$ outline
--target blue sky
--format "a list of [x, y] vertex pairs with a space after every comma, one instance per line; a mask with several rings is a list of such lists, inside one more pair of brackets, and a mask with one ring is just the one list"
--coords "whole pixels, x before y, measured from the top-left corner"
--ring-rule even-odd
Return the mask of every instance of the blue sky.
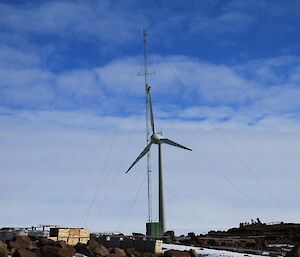
[[[265, 221], [298, 221], [300, 210], [295, 204], [299, 190], [297, 185], [299, 161], [297, 154], [300, 146], [299, 128], [300, 92], [300, 53], [299, 40], [300, 5], [298, 1], [176, 1], [1, 1], [0, 6], [0, 148], [1, 177], [0, 202], [5, 209], [0, 218], [0, 226], [46, 223], [87, 226], [94, 230], [144, 231], [146, 218], [146, 185], [137, 190], [144, 178], [145, 160], [127, 177], [122, 173], [145, 145], [144, 90], [143, 79], [136, 74], [143, 70], [141, 30], [146, 25], [149, 31], [149, 70], [157, 72], [150, 79], [158, 128], [171, 138], [193, 148], [193, 154], [165, 147], [166, 186], [174, 193], [167, 194], [167, 205], [168, 228], [181, 232], [194, 231], [202, 232], [211, 229], [224, 229], [258, 216]], [[152, 150], [154, 219], [156, 215], [156, 151]]]

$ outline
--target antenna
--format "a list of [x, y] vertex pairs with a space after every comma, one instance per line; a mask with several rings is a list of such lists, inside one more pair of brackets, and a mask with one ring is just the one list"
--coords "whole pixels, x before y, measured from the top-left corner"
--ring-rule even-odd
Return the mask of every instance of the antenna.
[[[144, 28], [143, 31], [144, 52], [144, 73], [138, 75], [143, 75], [144, 77], [145, 89], [146, 111], [146, 125], [147, 141], [147, 145], [151, 142], [151, 137], [150, 130], [151, 132], [149, 116], [150, 108], [150, 99], [149, 95], [150, 91], [150, 87], [148, 83], [148, 75], [154, 74], [152, 73], [148, 73], [148, 60], [147, 41], [147, 37], [148, 35], [147, 28]], [[151, 155], [150, 151], [148, 151], [147, 156], [147, 181], [148, 205], [148, 222], [152, 222], [152, 201], [151, 180]]]
[[[143, 75], [145, 80], [146, 111], [146, 120], [147, 140], [147, 144], [145, 148], [131, 165], [126, 172], [127, 174], [140, 159], [147, 154], [147, 164], [148, 186], [148, 217], [149, 221], [146, 225], [147, 231], [147, 236], [163, 236], [166, 230], [165, 218], [165, 214], [163, 182], [162, 154], [162, 144], [166, 144], [187, 150], [192, 150], [169, 139], [162, 136], [162, 133], [157, 133], [155, 130], [155, 125], [152, 104], [151, 94], [150, 90], [151, 88], [148, 83], [148, 75], [151, 75], [148, 71], [147, 62], [147, 29], [145, 28], [143, 29], [144, 49], [144, 73], [138, 75]], [[158, 171], [159, 175], [158, 184], [159, 215], [159, 222], [152, 222], [151, 184], [151, 177], [150, 154], [150, 149], [153, 144], [158, 145]]]

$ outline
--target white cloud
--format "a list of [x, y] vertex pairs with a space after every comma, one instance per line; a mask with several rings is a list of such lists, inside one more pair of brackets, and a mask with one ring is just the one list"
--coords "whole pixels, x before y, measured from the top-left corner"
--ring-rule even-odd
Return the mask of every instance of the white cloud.
[[41, 106], [45, 104], [49, 104], [53, 100], [54, 96], [53, 88], [51, 84], [53, 77], [51, 73], [38, 69], [7, 69], [3, 68], [5, 69], [0, 69], [0, 74], [1, 80], [0, 85], [2, 92], [1, 98], [2, 105], [13, 106], [19, 106], [34, 107]]
[[[1, 219], [1, 225], [28, 225], [40, 223], [64, 224], [76, 197], [76, 193], [82, 186], [87, 175], [91, 171], [78, 202], [68, 223], [75, 225], [88, 225], [93, 230], [117, 230], [124, 217], [127, 225], [122, 227], [126, 232], [143, 231], [146, 218], [146, 193], [145, 184], [130, 216], [130, 208], [145, 174], [145, 160], [141, 161], [129, 175], [122, 174], [145, 145], [144, 117], [131, 117], [123, 118], [103, 116], [84, 111], [61, 112], [45, 111], [33, 112], [26, 111], [13, 113], [3, 109], [0, 122], [1, 160], [3, 172], [1, 182], [1, 206], [10, 207], [9, 218]], [[207, 121], [157, 120], [157, 124], [163, 131], [165, 136], [193, 148], [193, 153], [166, 146], [163, 149], [165, 173], [168, 227], [184, 233], [192, 230], [198, 232], [214, 228], [227, 228], [245, 220], [259, 216], [263, 221], [290, 220], [230, 150], [227, 145]], [[299, 161], [297, 157], [299, 145], [299, 124], [291, 120], [282, 120], [268, 118], [255, 125], [248, 126], [242, 123], [228, 122], [216, 124], [235, 149], [245, 160], [262, 183], [267, 186], [274, 196], [288, 211], [293, 217], [297, 217], [300, 211], [294, 204], [297, 200], [297, 181]], [[152, 150], [153, 188], [154, 211], [156, 210], [157, 150], [155, 145]], [[102, 186], [86, 224], [79, 223], [91, 200], [99, 181]], [[94, 223], [95, 217], [107, 194], [107, 198], [98, 220]], [[200, 156], [204, 156], [218, 169], [217, 173]], [[241, 189], [256, 205], [237, 190], [236, 186]], [[220, 173], [224, 174], [235, 186], [231, 185]], [[23, 216], [19, 216], [19, 208], [23, 209]], [[186, 221], [183, 231], [182, 222], [184, 216]], [[116, 211], [115, 206], [124, 211]], [[175, 199], [168, 190], [175, 194]], [[108, 134], [104, 131], [109, 127]], [[202, 220], [200, 224], [198, 218]]]
[[139, 15], [131, 16], [109, 1], [101, 1], [97, 4], [88, 1], [84, 2], [51, 1], [53, 2], [42, 3], [36, 6], [27, 4], [23, 6], [14, 6], [6, 4], [1, 4], [0, 8], [1, 20], [1, 25], [9, 29], [22, 34], [33, 33], [33, 34], [57, 36], [66, 39], [70, 37], [83, 42], [95, 39], [116, 44], [121, 43], [120, 38], [124, 42], [132, 38], [137, 29], [137, 22]]
[[[216, 6], [221, 5], [217, 1], [203, 2], [196, 1], [192, 3], [187, 7], [185, 3], [170, 4], [168, 3], [161, 6], [152, 5], [150, 8], [139, 4], [135, 1], [128, 1], [125, 3], [102, 0], [97, 2], [89, 1], [54, 1], [37, 4], [24, 4], [16, 6], [5, 4], [0, 4], [1, 26], [18, 34], [25, 35], [24, 39], [28, 42], [28, 36], [41, 35], [54, 36], [66, 40], [70, 39], [82, 42], [90, 42], [96, 39], [97, 41], [108, 43], [103, 49], [111, 48], [114, 45], [118, 45], [128, 43], [134, 43], [137, 34], [142, 26], [146, 25], [150, 25], [154, 35], [163, 35], [168, 31], [175, 30], [179, 27], [185, 29], [187, 33], [191, 32], [196, 33], [222, 33], [228, 34], [246, 31], [258, 20], [257, 7], [261, 12], [266, 9], [270, 9], [270, 6], [265, 7], [266, 2], [260, 3], [256, 1], [255, 4], [246, 4], [241, 1], [232, 1], [222, 5], [218, 12]], [[172, 12], [178, 8], [181, 8], [181, 12]], [[168, 17], [165, 22], [161, 17]], [[274, 6], [281, 6], [278, 2]], [[267, 13], [272, 16], [272, 12]]]
[[22, 68], [30, 68], [35, 67], [41, 65], [41, 61], [39, 56], [35, 53], [30, 53], [13, 48], [11, 47], [4, 46], [0, 47], [0, 67], [3, 68], [11, 68], [15, 69]]
[[62, 92], [67, 94], [67, 97], [74, 98], [89, 98], [100, 97], [100, 101], [102, 94], [99, 81], [97, 76], [93, 70], [76, 70], [66, 73], [60, 74], [62, 75], [57, 76], [57, 83], [59, 88]]
[[[116, 230], [123, 223], [123, 229], [143, 231], [146, 218], [146, 193], [144, 188], [130, 217], [130, 207], [144, 175], [145, 160], [138, 164], [132, 174], [125, 176], [123, 172], [145, 145], [144, 118], [144, 91], [143, 78], [137, 76], [137, 72], [142, 72], [141, 56], [126, 56], [123, 45], [136, 44], [136, 35], [142, 25], [150, 23], [151, 33], [161, 39], [162, 35], [172, 36], [162, 44], [168, 45], [173, 39], [173, 33], [178, 41], [178, 27], [187, 33], [179, 37], [191, 36], [189, 27], [198, 35], [206, 33], [229, 35], [238, 32], [248, 32], [260, 17], [253, 11], [280, 17], [286, 13], [278, 3], [271, 11], [265, 1], [256, 1], [254, 6], [241, 1], [232, 1], [217, 8], [218, 1], [203, 2], [195, 1], [191, 10], [174, 13], [170, 11], [186, 4], [183, 0], [178, 6], [164, 4], [164, 8], [155, 6], [151, 9], [136, 6], [136, 2], [117, 3], [110, 1], [86, 2], [52, 1], [36, 5], [32, 3], [16, 5], [0, 4], [0, 41], [0, 144], [1, 180], [0, 203], [4, 210], [0, 225], [30, 225], [40, 223], [64, 223], [78, 191], [90, 169], [91, 173], [69, 223], [75, 225], [84, 225], [80, 221], [91, 200], [98, 183], [105, 181], [97, 197], [88, 222], [92, 230]], [[211, 121], [220, 129], [261, 180], [293, 216], [298, 217], [300, 210], [295, 205], [298, 187], [299, 111], [299, 76], [300, 62], [298, 56], [280, 56], [273, 58], [254, 60], [236, 65], [218, 64], [187, 56], [150, 56], [149, 71], [157, 71], [150, 79], [158, 131], [162, 130], [167, 137], [193, 148], [192, 153], [164, 146], [164, 163], [167, 186], [203, 221], [201, 223], [167, 192], [167, 206], [168, 226], [182, 232], [182, 219], [187, 220], [184, 229], [198, 231], [233, 226], [242, 221], [259, 216], [265, 221], [289, 220], [285, 213], [278, 207], [243, 166], [214, 129]], [[121, 53], [122, 58], [95, 61], [85, 65], [70, 65], [62, 68], [64, 58], [70, 58], [73, 53], [64, 54], [79, 42], [97, 44], [104, 54], [113, 49]], [[92, 222], [106, 194], [111, 189], [98, 221]], [[241, 189], [260, 206], [267, 210], [267, 214], [242, 195], [237, 188]], [[156, 170], [157, 156], [155, 146], [152, 152], [154, 173]], [[218, 173], [200, 156], [204, 156], [218, 169]], [[89, 49], [78, 49], [84, 55]], [[111, 205], [123, 211], [112, 211]], [[236, 185], [229, 184], [223, 175]], [[160, 17], [168, 17], [164, 23]]]
[[[177, 56], [162, 58], [158, 56], [154, 56], [148, 70], [157, 71], [155, 75], [150, 78], [154, 94], [168, 98], [179, 97], [186, 98], [187, 104], [191, 100], [198, 101], [201, 99], [206, 103], [212, 103], [216, 102], [223, 104], [244, 102], [250, 98], [254, 98], [256, 89], [250, 81], [245, 79], [237, 74], [234, 68], [223, 65], [216, 65], [189, 57], [181, 56]], [[99, 69], [100, 77], [106, 87], [114, 90], [118, 90], [123, 87], [124, 81], [128, 81], [129, 71], [135, 70], [137, 61], [134, 62], [130, 59], [121, 59], [113, 62], [104, 67]], [[138, 89], [142, 88], [141, 81], [137, 76], [132, 79], [131, 94], [138, 94], [142, 95], [143, 91]]]
[[124, 88], [128, 87], [128, 83], [131, 90], [129, 94], [136, 95], [136, 94], [141, 95], [143, 90], [136, 90], [142, 87], [142, 77], [138, 77], [138, 73], [141, 66], [138, 62], [142, 59], [138, 57], [130, 57], [132, 58], [127, 58], [114, 60], [107, 64], [101, 67], [95, 69], [96, 72], [99, 77], [99, 80], [108, 92], [119, 93], [119, 94], [124, 91]]
[[195, 33], [203, 32], [208, 33], [224, 33], [243, 32], [247, 30], [256, 21], [256, 17], [247, 13], [243, 12], [235, 12], [231, 11], [229, 12], [225, 12], [219, 15], [212, 17], [213, 18], [207, 17], [203, 17], [195, 18], [192, 22], [192, 32]]
[[[154, 56], [148, 70], [157, 72], [149, 78], [158, 114], [166, 116], [180, 112], [188, 118], [203, 118], [208, 117], [226, 119], [242, 117], [247, 122], [252, 122], [266, 115], [279, 116], [296, 116], [299, 108], [299, 87], [297, 77], [297, 71], [300, 66], [299, 58], [292, 56], [283, 56], [270, 59], [258, 60], [236, 66], [224, 65], [218, 65], [185, 56], [172, 56], [166, 57]], [[21, 63], [17, 70], [4, 68], [0, 69], [0, 86], [4, 89], [1, 98], [2, 105], [7, 106], [35, 107], [52, 109], [61, 108], [98, 108], [102, 113], [122, 110], [126, 112], [134, 113], [134, 103], [142, 103], [144, 95], [143, 84], [143, 78], [136, 74], [142, 69], [139, 64], [140, 56], [121, 59], [117, 59], [102, 66], [88, 69], [76, 69], [66, 72], [56, 73], [39, 68], [30, 68], [22, 67]], [[219, 115], [211, 110], [222, 111]], [[208, 112], [201, 115], [201, 109]]]

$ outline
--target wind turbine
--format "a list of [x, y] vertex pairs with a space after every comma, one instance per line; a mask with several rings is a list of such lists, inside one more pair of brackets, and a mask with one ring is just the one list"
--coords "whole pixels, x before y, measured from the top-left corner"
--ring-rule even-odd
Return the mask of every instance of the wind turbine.
[[[191, 149], [175, 142], [167, 138], [163, 137], [161, 132], [157, 133], [155, 130], [154, 118], [152, 106], [152, 102], [150, 90], [151, 88], [148, 83], [147, 81], [146, 84], [146, 97], [147, 95], [149, 101], [150, 119], [151, 129], [152, 134], [149, 141], [150, 141], [143, 151], [141, 153], [128, 169], [126, 172], [127, 173], [131, 170], [134, 165], [145, 155], [149, 152], [152, 145], [154, 144], [158, 145], [158, 158], [159, 180], [159, 219], [160, 233], [161, 237], [164, 234], [165, 230], [165, 220], [164, 203], [163, 180], [162, 157], [162, 144], [166, 144], [181, 148], [187, 150], [192, 151]], [[147, 72], [144, 73], [147, 75]]]

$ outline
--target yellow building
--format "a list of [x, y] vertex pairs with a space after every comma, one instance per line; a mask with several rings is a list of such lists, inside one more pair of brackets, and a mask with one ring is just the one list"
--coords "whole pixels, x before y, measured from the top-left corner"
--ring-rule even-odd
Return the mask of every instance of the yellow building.
[[50, 233], [48, 239], [50, 239], [56, 241], [64, 241], [70, 245], [76, 245], [77, 243], [81, 243], [86, 244], [90, 238], [90, 233], [88, 229], [84, 228], [50, 228]]

